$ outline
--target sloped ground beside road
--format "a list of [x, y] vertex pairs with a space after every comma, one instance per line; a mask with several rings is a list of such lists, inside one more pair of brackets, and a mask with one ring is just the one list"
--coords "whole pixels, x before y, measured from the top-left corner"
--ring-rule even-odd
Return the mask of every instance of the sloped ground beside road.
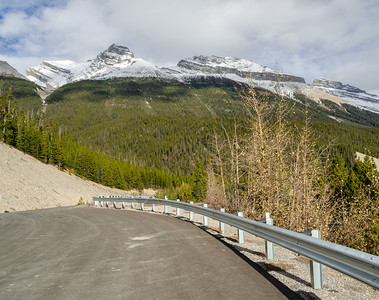
[[[138, 191], [123, 191], [103, 186], [77, 177], [61, 171], [51, 165], [47, 165], [28, 155], [1, 142], [0, 143], [0, 212], [9, 211], [19, 211], [64, 206], [76, 205], [81, 199], [85, 203], [92, 203], [92, 196], [105, 195], [129, 195]], [[154, 191], [145, 190], [144, 194], [149, 194], [154, 193]]]

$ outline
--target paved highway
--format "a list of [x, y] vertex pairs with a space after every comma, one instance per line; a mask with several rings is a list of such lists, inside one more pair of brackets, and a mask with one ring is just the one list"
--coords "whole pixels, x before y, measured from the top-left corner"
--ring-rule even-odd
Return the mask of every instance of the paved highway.
[[290, 291], [269, 281], [228, 247], [193, 224], [169, 216], [133, 211], [111, 210], [83, 206], [71, 207], [0, 214], [0, 299], [285, 299], [294, 297]]

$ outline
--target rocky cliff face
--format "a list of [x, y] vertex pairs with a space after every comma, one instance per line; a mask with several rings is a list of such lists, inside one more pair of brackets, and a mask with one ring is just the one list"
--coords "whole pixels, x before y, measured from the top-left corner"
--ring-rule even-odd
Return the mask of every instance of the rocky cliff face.
[[322, 78], [320, 78], [313, 81], [312, 86], [322, 90], [330, 94], [338, 97], [345, 100], [349, 103], [355, 106], [378, 113], [379, 113], [379, 97], [376, 95], [370, 94], [365, 91], [353, 86], [336, 81], [333, 81]]
[[320, 79], [315, 79], [312, 84], [312, 86], [315, 86], [321, 88], [329, 88], [334, 89], [343, 90], [347, 92], [360, 93], [365, 93], [365, 91], [358, 88], [350, 85], [348, 84], [342, 84], [341, 82], [328, 80], [323, 78], [318, 78]]
[[135, 61], [134, 54], [127, 47], [120, 45], [112, 44], [108, 49], [100, 53], [92, 62], [90, 66], [91, 69], [96, 70], [109, 66], [112, 66], [123, 63], [126, 64], [131, 64]]
[[180, 60], [177, 66], [181, 69], [183, 73], [190, 72], [198, 72], [207, 75], [213, 75], [215, 74], [223, 76], [227, 74], [233, 74], [245, 79], [262, 80], [286, 82], [291, 82], [306, 83], [303, 78], [291, 75], [279, 73], [267, 67], [261, 66], [258, 64], [248, 60], [230, 57], [204, 56], [195, 56], [191, 58]]
[[27, 78], [32, 81], [40, 85], [51, 89], [55, 89], [67, 83], [74, 81], [77, 74], [79, 70], [85, 68], [82, 65], [70, 60], [63, 60], [61, 61], [43, 61], [40, 65], [30, 68], [26, 70]]
[[14, 68], [11, 66], [5, 61], [0, 61], [0, 75], [3, 76], [11, 76], [26, 79], [25, 76], [24, 76], [20, 73]]

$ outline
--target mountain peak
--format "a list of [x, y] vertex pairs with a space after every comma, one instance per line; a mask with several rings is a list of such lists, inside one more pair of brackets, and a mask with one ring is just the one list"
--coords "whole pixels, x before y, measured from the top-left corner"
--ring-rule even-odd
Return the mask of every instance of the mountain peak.
[[109, 45], [108, 49], [102, 52], [98, 55], [94, 61], [95, 66], [96, 65], [101, 64], [110, 65], [114, 65], [123, 62], [131, 63], [131, 62], [134, 58], [134, 54], [132, 53], [128, 47], [113, 43], [110, 47]]
[[134, 57], [134, 55], [130, 50], [129, 48], [120, 44], [114, 43], [111, 45], [110, 45], [106, 51], [106, 52], [113, 53], [120, 55], [129, 55], [133, 57]]

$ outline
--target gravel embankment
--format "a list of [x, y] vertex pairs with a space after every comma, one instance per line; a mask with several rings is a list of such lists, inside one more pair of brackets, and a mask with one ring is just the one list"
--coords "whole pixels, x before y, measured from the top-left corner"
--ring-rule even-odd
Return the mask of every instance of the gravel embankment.
[[[5, 144], [0, 142], [0, 212], [8, 211], [10, 212], [64, 206], [76, 205], [82, 199], [84, 203], [88, 203], [92, 202], [92, 197], [100, 195], [114, 195], [112, 194], [124, 195], [137, 194], [137, 191], [124, 191], [103, 186], [80, 178], [61, 171], [51, 165], [44, 164], [32, 157]], [[153, 195], [155, 191], [145, 190], [143, 194]]]

